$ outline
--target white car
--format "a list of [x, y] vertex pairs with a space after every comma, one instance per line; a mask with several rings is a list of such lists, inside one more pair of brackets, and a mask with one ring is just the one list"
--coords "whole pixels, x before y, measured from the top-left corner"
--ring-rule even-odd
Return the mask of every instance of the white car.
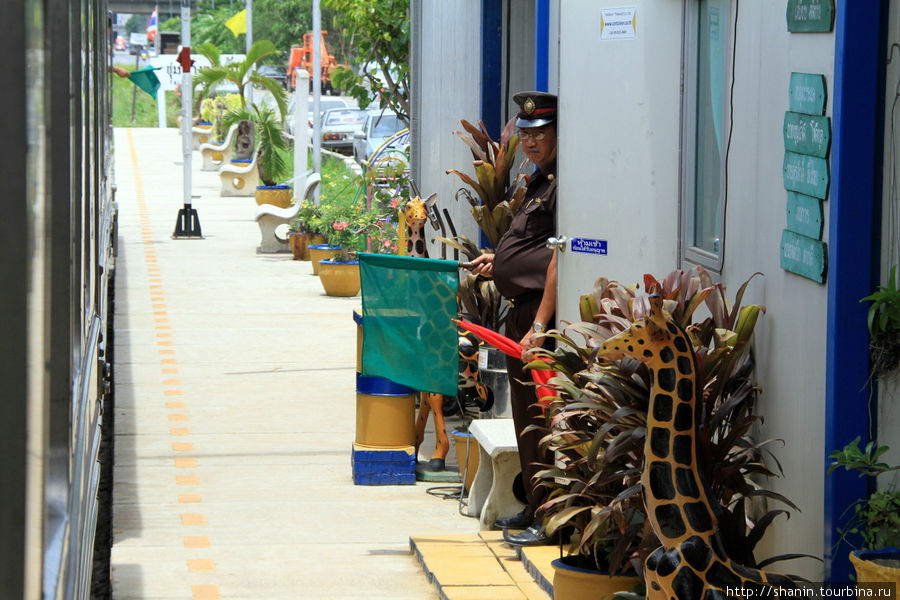
[[390, 138], [400, 131], [407, 128], [406, 124], [392, 111], [370, 110], [362, 132], [355, 134], [353, 142], [353, 156], [361, 164], [366, 162], [374, 152]]
[[[320, 97], [320, 109], [323, 113], [329, 109], [340, 108], [357, 108], [356, 100], [339, 97]], [[294, 135], [293, 129], [296, 110], [296, 104], [294, 95], [291, 95], [288, 105], [288, 113], [284, 129], [289, 134]], [[309, 130], [310, 140], [312, 136], [313, 124], [313, 100], [311, 96], [308, 101], [308, 117], [307, 121]]]

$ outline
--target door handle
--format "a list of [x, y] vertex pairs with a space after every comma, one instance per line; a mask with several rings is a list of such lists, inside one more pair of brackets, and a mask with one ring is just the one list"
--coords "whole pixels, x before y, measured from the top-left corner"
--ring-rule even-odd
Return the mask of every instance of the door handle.
[[560, 251], [565, 251], [566, 241], [567, 243], [567, 236], [562, 235], [558, 237], [552, 237], [548, 238], [545, 244], [547, 248], [552, 249], [556, 249]]

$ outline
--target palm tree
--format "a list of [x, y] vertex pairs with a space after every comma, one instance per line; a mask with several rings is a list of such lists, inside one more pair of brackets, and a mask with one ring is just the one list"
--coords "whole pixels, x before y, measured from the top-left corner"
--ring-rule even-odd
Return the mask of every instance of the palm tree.
[[227, 81], [235, 84], [238, 88], [242, 106], [246, 109], [245, 89], [248, 84], [265, 89], [270, 92], [275, 101], [283, 121], [287, 111], [287, 98], [285, 90], [281, 84], [273, 79], [257, 74], [255, 70], [256, 64], [263, 58], [278, 52], [273, 43], [267, 40], [259, 40], [253, 44], [243, 61], [229, 64], [221, 64], [219, 51], [214, 45], [207, 43], [198, 47], [199, 51], [210, 60], [211, 66], [200, 70], [195, 80], [195, 84], [202, 87], [204, 93], [212, 89], [217, 84]]

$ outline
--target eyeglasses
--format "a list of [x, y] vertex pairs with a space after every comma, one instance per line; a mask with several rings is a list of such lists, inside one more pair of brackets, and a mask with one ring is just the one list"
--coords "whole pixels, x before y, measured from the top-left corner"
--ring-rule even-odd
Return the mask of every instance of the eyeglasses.
[[526, 141], [530, 139], [537, 141], [543, 140], [546, 136], [548, 131], [545, 129], [541, 129], [536, 131], [520, 130], [518, 132], [518, 136], [522, 141]]

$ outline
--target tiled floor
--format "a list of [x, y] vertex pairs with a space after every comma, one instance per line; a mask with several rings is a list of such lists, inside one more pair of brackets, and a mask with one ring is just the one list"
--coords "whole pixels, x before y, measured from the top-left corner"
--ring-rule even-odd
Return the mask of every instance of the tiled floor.
[[437, 588], [442, 599], [453, 600], [550, 600], [551, 596], [552, 568], [549, 563], [559, 555], [559, 548], [552, 546], [525, 548], [520, 560], [515, 549], [502, 541], [502, 533], [498, 531], [486, 531], [481, 533], [457, 535], [418, 535], [410, 537], [410, 545], [428, 578]]

